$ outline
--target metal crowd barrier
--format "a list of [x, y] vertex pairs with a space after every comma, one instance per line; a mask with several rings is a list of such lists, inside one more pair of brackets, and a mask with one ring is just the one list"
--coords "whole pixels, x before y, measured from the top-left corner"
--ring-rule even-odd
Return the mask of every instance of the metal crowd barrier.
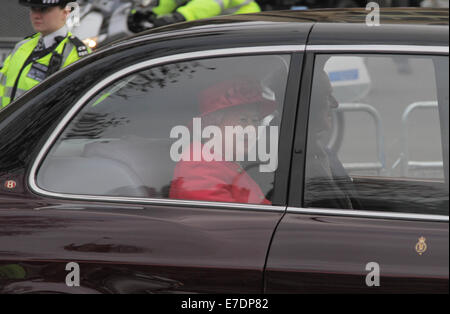
[[408, 124], [408, 120], [410, 116], [413, 111], [422, 110], [438, 110], [438, 103], [435, 101], [424, 101], [422, 102], [415, 102], [407, 106], [403, 113], [402, 118], [402, 138], [403, 150], [401, 154], [400, 161], [402, 165], [402, 175], [407, 177], [410, 171], [419, 170], [438, 170], [443, 169], [443, 161], [414, 161], [410, 160], [409, 153], [409, 141]]
[[[335, 126], [330, 146], [339, 147], [342, 141], [345, 124], [343, 114], [347, 112], [364, 112], [370, 115], [374, 121], [376, 130], [377, 160], [373, 162], [366, 162], [344, 163], [344, 167], [350, 171], [362, 171], [366, 170], [375, 171], [379, 174], [389, 175], [390, 170], [386, 168], [383, 128], [381, 118], [378, 112], [373, 106], [362, 103], [341, 103], [336, 111], [339, 128]], [[435, 101], [424, 101], [420, 102], [414, 102], [407, 106], [402, 115], [401, 124], [402, 122], [402, 151], [399, 159], [393, 164], [392, 170], [401, 164], [401, 175], [407, 177], [412, 171], [423, 170], [439, 170], [443, 169], [443, 161], [418, 161], [410, 160], [409, 147], [409, 140], [408, 121], [412, 112], [419, 110], [438, 110], [438, 103]]]
[[[339, 146], [343, 135], [345, 122], [342, 115], [347, 112], [361, 112], [366, 113], [374, 120], [376, 133], [377, 156], [377, 160], [373, 162], [365, 162], [345, 163], [343, 164], [344, 168], [350, 171], [360, 171], [365, 170], [376, 171], [378, 175], [384, 174], [386, 170], [386, 166], [384, 144], [383, 127], [381, 117], [377, 110], [373, 106], [362, 103], [340, 103], [336, 111], [338, 120], [339, 120], [340, 130], [334, 129], [331, 141], [333, 144]], [[342, 133], [339, 136], [338, 133]]]

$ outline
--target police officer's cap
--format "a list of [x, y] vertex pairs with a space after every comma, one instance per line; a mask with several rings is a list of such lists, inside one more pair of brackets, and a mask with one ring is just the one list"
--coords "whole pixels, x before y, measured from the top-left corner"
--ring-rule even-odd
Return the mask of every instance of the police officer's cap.
[[76, 2], [76, 0], [19, 0], [19, 4], [30, 7], [39, 7], [44, 8], [42, 7], [61, 6], [66, 5], [71, 2]]

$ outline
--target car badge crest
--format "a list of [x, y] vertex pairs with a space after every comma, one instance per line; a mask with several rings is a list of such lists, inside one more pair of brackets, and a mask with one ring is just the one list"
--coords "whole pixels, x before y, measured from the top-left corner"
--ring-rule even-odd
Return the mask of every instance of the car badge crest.
[[427, 249], [427, 244], [425, 243], [426, 239], [426, 238], [422, 236], [418, 240], [420, 241], [416, 244], [415, 248], [416, 252], [420, 255], [422, 255]]

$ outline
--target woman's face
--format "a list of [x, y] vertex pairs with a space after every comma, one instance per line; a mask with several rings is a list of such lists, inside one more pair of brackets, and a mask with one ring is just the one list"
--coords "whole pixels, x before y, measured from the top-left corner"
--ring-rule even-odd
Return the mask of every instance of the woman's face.
[[222, 126], [241, 126], [244, 128], [250, 126], [257, 127], [260, 121], [259, 114], [256, 105], [250, 105], [246, 106], [238, 106], [234, 108], [231, 108], [225, 112], [222, 121]]
[[[257, 128], [260, 122], [260, 115], [257, 105], [246, 105], [233, 107], [224, 111], [220, 127], [222, 131], [224, 144], [224, 148], [233, 149], [234, 154], [240, 153], [246, 156], [249, 150], [253, 148], [256, 144]], [[235, 128], [239, 126], [244, 129], [248, 127], [249, 132], [244, 132], [245, 136], [234, 136], [233, 142], [231, 139], [226, 140], [227, 134], [226, 129], [227, 125], [229, 127]]]
[[40, 32], [45, 36], [56, 31], [62, 27], [63, 27], [66, 22], [69, 12], [67, 9], [62, 9], [58, 6], [52, 6], [54, 7], [42, 8], [31, 8], [30, 13], [30, 17], [32, 25], [36, 32]]

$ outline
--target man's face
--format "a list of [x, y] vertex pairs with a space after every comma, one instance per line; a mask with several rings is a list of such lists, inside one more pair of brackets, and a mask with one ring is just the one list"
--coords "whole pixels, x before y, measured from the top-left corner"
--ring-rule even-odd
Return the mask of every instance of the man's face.
[[327, 74], [324, 72], [319, 74], [319, 85], [313, 98], [315, 99], [313, 110], [314, 110], [315, 124], [314, 124], [317, 133], [328, 132], [332, 129], [333, 125], [333, 111], [338, 107], [338, 103], [333, 94], [333, 89], [329, 81]]
[[53, 6], [55, 7], [37, 8], [32, 7], [30, 12], [30, 16], [31, 22], [35, 31], [43, 34], [44, 36], [56, 31], [62, 27], [63, 27], [66, 22], [69, 12], [68, 10], [62, 9], [58, 6]]
[[331, 130], [333, 126], [333, 110], [337, 108], [338, 107], [338, 103], [336, 99], [334, 98], [333, 94], [333, 90], [331, 85], [328, 80], [326, 83], [327, 83], [325, 87], [325, 93], [326, 101], [325, 99], [326, 104], [324, 107], [324, 112], [323, 112], [327, 130]]

